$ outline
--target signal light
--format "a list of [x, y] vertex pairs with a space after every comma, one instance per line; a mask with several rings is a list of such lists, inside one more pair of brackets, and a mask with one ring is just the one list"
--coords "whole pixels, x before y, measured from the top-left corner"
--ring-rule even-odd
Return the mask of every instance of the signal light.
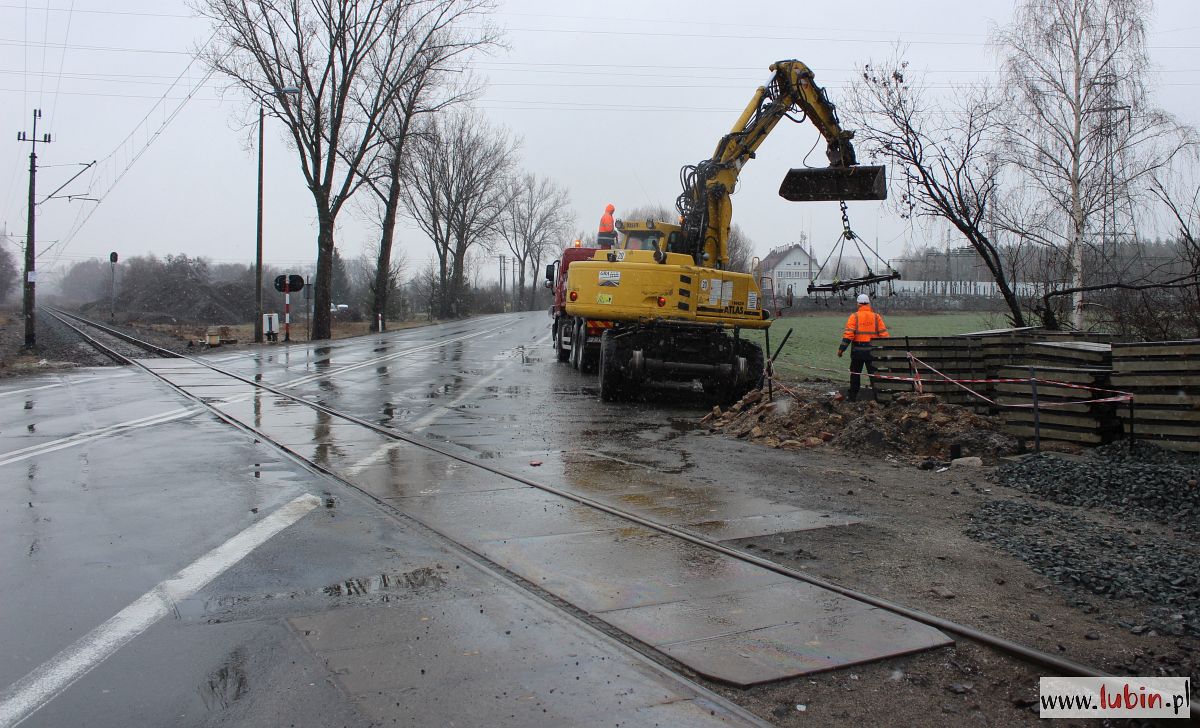
[[581, 240], [577, 239], [576, 239], [573, 244], [575, 248], [580, 248], [581, 246]]
[[668, 300], [664, 297], [661, 296], [657, 298], [657, 305], [660, 307], [665, 307], [667, 301]]
[[573, 290], [569, 292], [569, 299], [571, 302], [575, 302], [578, 298], [578, 292]]

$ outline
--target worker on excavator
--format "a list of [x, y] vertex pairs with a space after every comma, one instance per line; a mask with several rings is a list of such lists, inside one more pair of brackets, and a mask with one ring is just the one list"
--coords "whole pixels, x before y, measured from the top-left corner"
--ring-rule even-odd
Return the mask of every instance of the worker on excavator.
[[604, 213], [601, 218], [597, 238], [597, 244], [599, 248], [610, 248], [615, 246], [617, 239], [614, 224], [613, 214], [616, 208], [610, 202], [606, 207]]
[[860, 386], [860, 376], [865, 365], [869, 376], [874, 376], [877, 370], [873, 362], [871, 342], [874, 338], [885, 338], [890, 336], [883, 318], [871, 309], [869, 296], [864, 293], [857, 296], [857, 310], [849, 316], [837, 354], [841, 358], [848, 346], [851, 350], [849, 399], [855, 402]]

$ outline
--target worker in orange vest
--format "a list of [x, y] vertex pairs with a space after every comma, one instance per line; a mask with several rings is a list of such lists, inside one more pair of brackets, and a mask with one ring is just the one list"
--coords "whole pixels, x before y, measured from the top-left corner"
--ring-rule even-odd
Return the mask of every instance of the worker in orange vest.
[[614, 225], [614, 220], [613, 215], [615, 208], [613, 204], [609, 203], [606, 207], [604, 213], [601, 218], [597, 238], [598, 247], [603, 248], [610, 248], [615, 246], [617, 238]]
[[874, 338], [885, 338], [890, 336], [883, 318], [871, 309], [869, 296], [864, 293], [857, 296], [857, 310], [849, 316], [837, 354], [841, 358], [848, 346], [851, 350], [849, 400], [856, 400], [860, 385], [861, 373], [865, 365], [869, 375], [873, 376], [877, 370], [873, 362], [871, 342]]

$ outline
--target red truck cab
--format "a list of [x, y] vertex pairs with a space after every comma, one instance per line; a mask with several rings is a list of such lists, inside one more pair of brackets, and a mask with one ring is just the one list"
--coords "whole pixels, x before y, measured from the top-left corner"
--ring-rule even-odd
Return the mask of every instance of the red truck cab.
[[570, 361], [573, 367], [585, 371], [594, 370], [599, 358], [600, 339], [605, 328], [611, 327], [611, 322], [586, 319], [569, 316], [565, 311], [566, 297], [567, 270], [572, 262], [593, 259], [595, 253], [608, 247], [584, 247], [578, 240], [563, 250], [560, 259], [546, 267], [546, 285], [553, 288], [554, 300], [549, 312], [552, 319], [553, 345], [559, 362]]

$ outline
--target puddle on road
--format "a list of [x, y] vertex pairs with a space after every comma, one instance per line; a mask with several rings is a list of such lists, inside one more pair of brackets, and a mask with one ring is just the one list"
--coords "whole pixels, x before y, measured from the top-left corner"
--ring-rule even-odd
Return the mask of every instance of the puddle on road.
[[192, 598], [180, 601], [176, 606], [177, 619], [202, 619], [209, 623], [219, 623], [233, 619], [248, 619], [247, 612], [266, 605], [294, 603], [307, 598], [329, 598], [371, 603], [385, 603], [414, 596], [420, 596], [443, 589], [449, 584], [449, 571], [440, 563], [403, 572], [351, 577], [325, 587], [284, 592], [268, 592], [253, 594], [229, 594], [202, 599]]
[[333, 597], [351, 597], [398, 591], [410, 591], [437, 590], [446, 585], [445, 568], [439, 564], [433, 567], [421, 567], [408, 572], [397, 574], [381, 574], [368, 577], [356, 577], [325, 587], [322, 591], [325, 595]]
[[517, 385], [508, 385], [504, 386], [490, 385], [484, 389], [489, 394], [499, 397], [514, 399], [517, 398], [526, 398], [530, 396], [531, 392], [531, 388], [527, 386]]
[[204, 684], [200, 688], [200, 697], [209, 711], [227, 710], [232, 704], [246, 695], [249, 689], [248, 679], [244, 669], [244, 656], [240, 648], [233, 651], [224, 665], [211, 673]]

